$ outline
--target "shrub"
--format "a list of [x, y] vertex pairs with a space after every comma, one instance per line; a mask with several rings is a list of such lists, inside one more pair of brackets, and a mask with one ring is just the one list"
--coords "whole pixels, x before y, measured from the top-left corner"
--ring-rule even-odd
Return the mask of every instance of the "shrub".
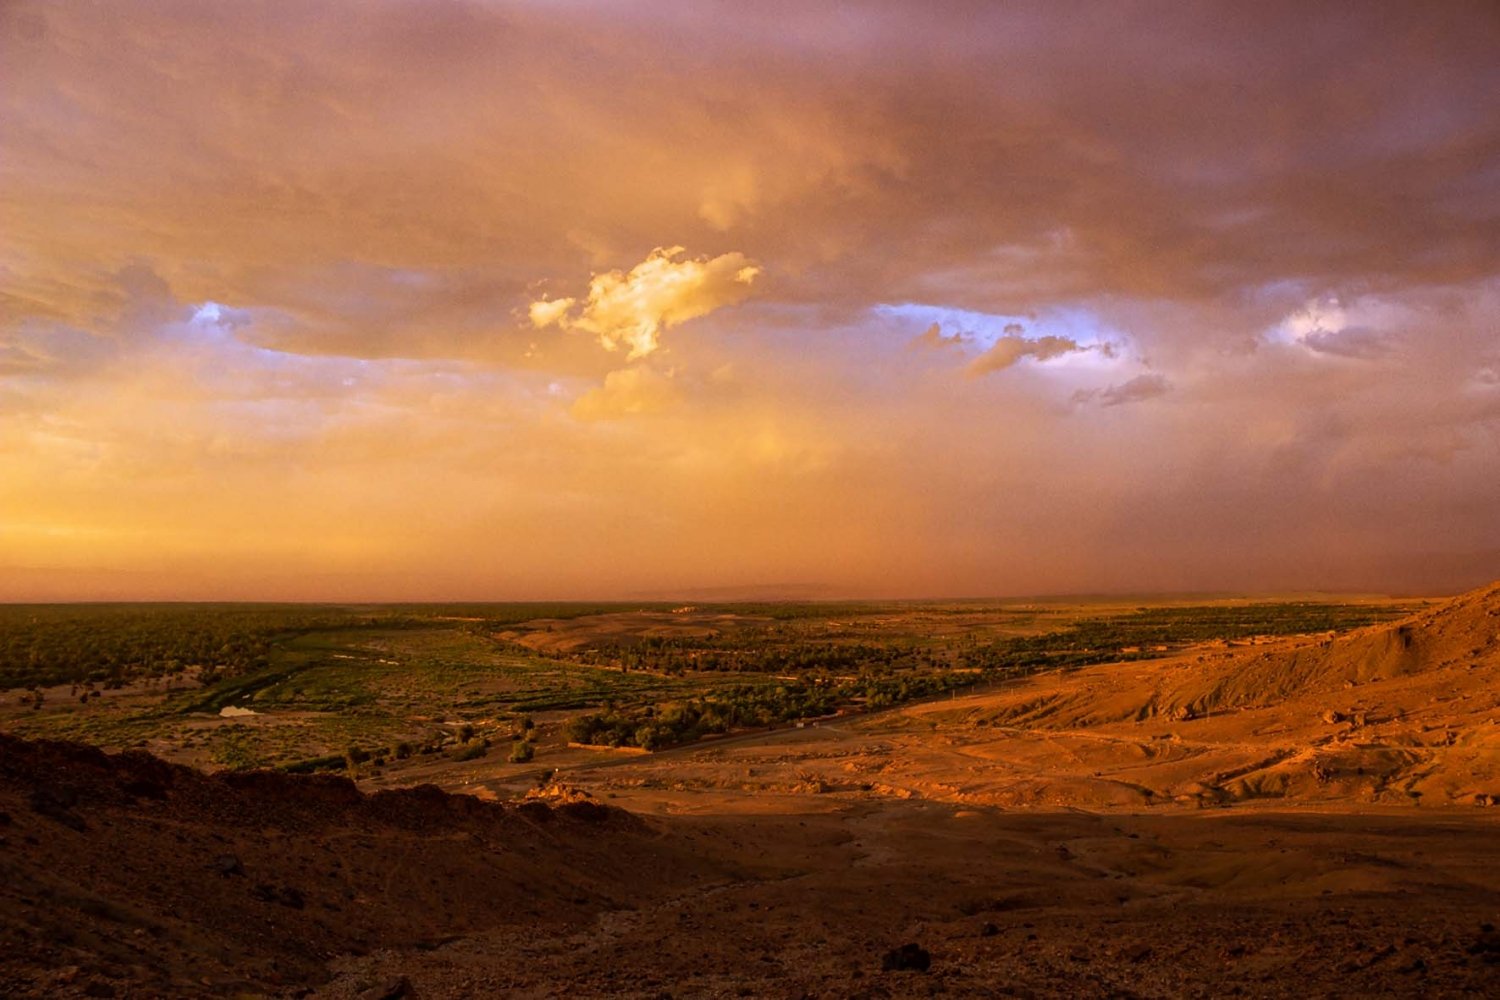
[[329, 755], [320, 757], [311, 758], [283, 765], [281, 770], [291, 773], [309, 773], [321, 770], [334, 770], [347, 766], [347, 758], [341, 755]]
[[469, 761], [485, 756], [488, 751], [487, 745], [482, 740], [471, 740], [456, 748], [452, 754], [452, 759], [459, 762]]
[[534, 758], [534, 745], [528, 741], [522, 740], [514, 743], [509, 756], [510, 763], [528, 763]]

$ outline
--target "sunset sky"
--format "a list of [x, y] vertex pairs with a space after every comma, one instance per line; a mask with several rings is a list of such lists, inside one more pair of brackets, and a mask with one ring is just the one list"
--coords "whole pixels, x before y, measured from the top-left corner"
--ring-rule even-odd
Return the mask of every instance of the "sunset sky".
[[1130, 591], [1453, 590], [1500, 576], [1500, 14], [1495, 3], [777, 3], [370, 0], [271, 2], [5, 2], [0, 5], [0, 600], [212, 598], [369, 600], [791, 596], [961, 596]]

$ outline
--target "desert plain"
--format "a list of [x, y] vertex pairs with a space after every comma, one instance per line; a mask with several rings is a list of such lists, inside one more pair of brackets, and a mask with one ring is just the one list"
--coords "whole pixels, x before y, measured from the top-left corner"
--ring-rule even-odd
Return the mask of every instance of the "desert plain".
[[[391, 721], [370, 703], [336, 711], [277, 701], [274, 683], [248, 693], [233, 677], [149, 692], [122, 685], [100, 697], [12, 709], [0, 749], [1, 985], [13, 996], [623, 997], [1186, 996], [1488, 996], [1500, 986], [1500, 587], [1445, 600], [1393, 604], [1364, 627], [1181, 642], [1081, 666], [982, 671], [886, 707], [859, 698], [823, 715], [708, 731], [650, 751], [568, 740], [580, 715], [626, 714], [629, 696], [654, 703], [658, 720], [684, 700], [713, 704], [726, 688], [657, 689], [702, 677], [651, 671], [641, 652], [741, 648], [740, 632], [791, 627], [757, 608], [710, 616], [691, 608], [594, 611], [463, 633], [585, 692], [612, 678], [643, 687], [605, 690], [600, 702], [509, 717], [473, 675], [438, 731], [461, 723], [474, 734], [398, 756], [394, 750], [315, 769], [300, 761], [238, 763], [179, 746], [222, 728], [240, 753], [293, 748], [278, 726], [318, 739], [318, 720], [374, 713], [373, 732]], [[1002, 616], [951, 608], [923, 626], [932, 609], [907, 609], [901, 635], [920, 635], [918, 658], [975, 647]], [[831, 648], [876, 649], [872, 634], [896, 629], [890, 607], [799, 611]], [[1157, 612], [1094, 607], [1011, 620], [1005, 650], [1032, 649], [1025, 636], [1079, 635], [1084, 623]], [[381, 658], [326, 651], [262, 667], [275, 681], [293, 661], [311, 690], [318, 669], [379, 671]], [[92, 736], [117, 753], [51, 738], [94, 712]], [[217, 716], [201, 707], [216, 685], [230, 684], [242, 703]], [[151, 719], [173, 721], [150, 739], [135, 739]], [[503, 753], [511, 730], [530, 754]], [[481, 663], [472, 674], [503, 676], [502, 665]], [[806, 630], [777, 641], [813, 646]]]

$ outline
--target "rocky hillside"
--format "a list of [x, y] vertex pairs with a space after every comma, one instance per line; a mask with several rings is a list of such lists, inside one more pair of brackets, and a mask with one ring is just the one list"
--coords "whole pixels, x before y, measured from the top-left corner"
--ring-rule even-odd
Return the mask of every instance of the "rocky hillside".
[[459, 935], [508, 925], [568, 929], [613, 908], [636, 904], [708, 875], [708, 868], [634, 816], [587, 801], [502, 806], [425, 787], [365, 795], [343, 778], [288, 776], [266, 772], [208, 775], [135, 752], [113, 756], [74, 744], [26, 742], [0, 734], [0, 955], [0, 996], [225, 995], [313, 984], [325, 976], [328, 957], [396, 946], [434, 946]]
[[1402, 805], [1500, 805], [1500, 585], [1491, 585], [1399, 621], [1334, 637], [1310, 636], [1233, 647], [1207, 648], [1164, 660], [1100, 665], [1070, 673], [1043, 675], [988, 696], [911, 710], [912, 721], [954, 727], [973, 754], [993, 762], [965, 778], [965, 793], [998, 804], [1077, 805], [1089, 808], [1267, 800]]
[[1197, 676], [1169, 677], [1155, 703], [1158, 711], [1199, 714], [1216, 709], [1263, 705], [1304, 694], [1337, 692], [1360, 685], [1444, 670], [1488, 673], [1500, 666], [1500, 584], [1494, 584], [1397, 622], [1366, 628], [1340, 637], [1309, 643], [1295, 643], [1262, 651], [1239, 651], [1228, 653]]

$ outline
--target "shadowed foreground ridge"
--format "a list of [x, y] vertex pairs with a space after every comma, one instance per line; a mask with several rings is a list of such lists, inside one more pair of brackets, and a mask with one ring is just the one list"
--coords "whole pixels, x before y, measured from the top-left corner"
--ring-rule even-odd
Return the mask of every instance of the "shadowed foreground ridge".
[[365, 795], [345, 778], [292, 776], [271, 772], [206, 774], [140, 753], [109, 754], [77, 744], [22, 741], [0, 733], [0, 911], [4, 918], [0, 994], [56, 995], [66, 985], [103, 991], [113, 979], [190, 993], [316, 981], [330, 956], [389, 946], [430, 947], [456, 934], [522, 922], [569, 925], [586, 913], [614, 907], [627, 891], [620, 872], [632, 872], [631, 896], [650, 886], [665, 888], [696, 875], [693, 863], [658, 849], [646, 824], [627, 813], [590, 802], [504, 806], [424, 787]]

